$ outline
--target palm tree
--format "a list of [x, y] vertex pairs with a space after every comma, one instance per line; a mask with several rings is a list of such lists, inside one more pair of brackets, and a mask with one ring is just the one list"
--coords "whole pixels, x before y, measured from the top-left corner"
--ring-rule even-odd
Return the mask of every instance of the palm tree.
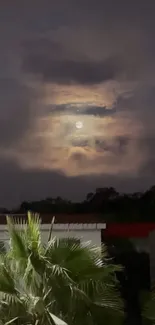
[[99, 325], [103, 323], [107, 324], [120, 322], [122, 319], [122, 303], [116, 288], [115, 271], [119, 271], [119, 268], [107, 262], [106, 249], [102, 248], [103, 260], [101, 257], [101, 250], [89, 243], [80, 243], [78, 239], [72, 238], [59, 239], [51, 237], [51, 230], [48, 242], [46, 245], [41, 242], [40, 221], [39, 216], [28, 213], [28, 219], [26, 223], [20, 221], [7, 218], [8, 229], [10, 237], [9, 248], [7, 253], [1, 253], [0, 258], [0, 325], [16, 324], [19, 325], [31, 324], [40, 325], [48, 325], [61, 324], [61, 318], [68, 324], [81, 325]]

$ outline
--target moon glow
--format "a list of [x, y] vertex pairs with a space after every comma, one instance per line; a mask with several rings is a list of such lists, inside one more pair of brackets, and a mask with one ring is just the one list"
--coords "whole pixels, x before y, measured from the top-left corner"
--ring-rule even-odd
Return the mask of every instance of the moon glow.
[[77, 121], [75, 124], [76, 128], [79, 129], [83, 128], [83, 124], [82, 121]]

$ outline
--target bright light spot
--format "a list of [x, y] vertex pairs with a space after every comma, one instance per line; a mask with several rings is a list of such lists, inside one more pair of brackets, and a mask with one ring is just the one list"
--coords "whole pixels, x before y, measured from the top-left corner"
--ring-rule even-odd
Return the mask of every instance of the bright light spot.
[[75, 122], [77, 123], [75, 124], [77, 129], [81, 129], [83, 127], [83, 123], [81, 121], [77, 121], [79, 122]]

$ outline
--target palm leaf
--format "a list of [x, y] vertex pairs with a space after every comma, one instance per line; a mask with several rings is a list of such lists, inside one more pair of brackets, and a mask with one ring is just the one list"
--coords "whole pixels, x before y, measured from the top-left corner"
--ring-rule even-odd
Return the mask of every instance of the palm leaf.
[[59, 318], [53, 314], [49, 312], [50, 317], [52, 318], [54, 323], [56, 324], [54, 325], [68, 325], [66, 323]]
[[120, 269], [109, 263], [107, 259], [107, 252], [104, 246], [102, 250], [88, 242], [83, 244], [76, 238], [63, 238], [59, 239], [50, 237], [47, 245], [43, 246], [41, 242], [40, 220], [38, 215], [34, 215], [29, 212], [27, 222], [15, 221], [9, 218], [7, 219], [9, 232], [11, 239], [9, 252], [0, 257], [0, 314], [3, 324], [7, 323], [19, 325], [65, 325], [61, 320], [73, 325], [100, 325], [102, 319], [107, 324], [120, 317], [120, 311], [122, 308], [122, 302], [115, 287], [115, 272]]
[[5, 323], [5, 325], [9, 325], [13, 323], [20, 318], [18, 317], [16, 317], [12, 319]]
[[7, 216], [7, 221], [8, 229], [10, 237], [10, 250], [12, 254], [13, 254], [15, 258], [20, 259], [27, 259], [27, 252], [25, 242], [22, 237], [21, 233], [18, 228], [17, 230], [13, 221], [13, 219]]
[[34, 251], [38, 252], [38, 248], [39, 249], [41, 244], [41, 240], [40, 225], [41, 221], [38, 214], [33, 214], [30, 212], [28, 212], [28, 219], [27, 230], [27, 234], [30, 246], [30, 248]]

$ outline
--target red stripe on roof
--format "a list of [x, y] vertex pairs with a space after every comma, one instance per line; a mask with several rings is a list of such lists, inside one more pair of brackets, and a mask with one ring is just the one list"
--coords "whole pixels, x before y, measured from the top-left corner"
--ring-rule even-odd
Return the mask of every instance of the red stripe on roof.
[[129, 238], [134, 237], [147, 237], [151, 231], [153, 231], [155, 228], [155, 223], [144, 223], [120, 224], [113, 223], [111, 224], [107, 224], [107, 226], [105, 230], [103, 231], [103, 235], [107, 237], [125, 237]]

